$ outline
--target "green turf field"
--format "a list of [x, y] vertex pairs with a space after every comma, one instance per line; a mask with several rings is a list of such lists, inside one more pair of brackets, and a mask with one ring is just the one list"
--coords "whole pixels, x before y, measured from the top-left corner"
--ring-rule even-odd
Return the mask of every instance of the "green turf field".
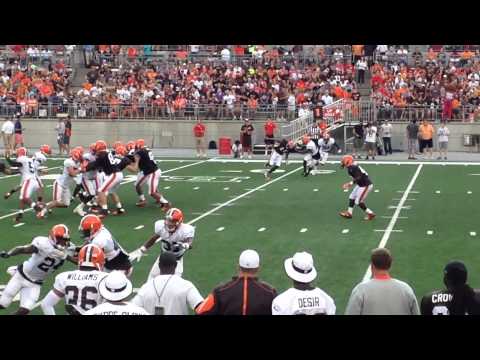
[[[362, 163], [374, 182], [375, 190], [367, 197], [367, 205], [377, 213], [377, 219], [365, 223], [361, 210], [355, 208], [353, 220], [347, 220], [338, 216], [338, 212], [346, 208], [348, 195], [340, 186], [350, 179], [337, 163], [324, 166], [323, 173], [305, 178], [300, 174], [301, 161], [292, 161], [275, 174], [271, 182], [266, 183], [262, 173], [252, 171], [263, 169], [263, 161], [208, 161], [169, 159], [159, 163], [165, 177], [160, 185], [165, 197], [184, 212], [186, 222], [191, 222], [196, 228], [194, 247], [184, 258], [184, 277], [193, 282], [205, 297], [215, 285], [228, 280], [235, 273], [239, 254], [246, 248], [256, 249], [261, 255], [261, 278], [276, 287], [280, 293], [292, 284], [283, 271], [283, 261], [297, 251], [305, 250], [312, 253], [318, 273], [316, 284], [332, 296], [337, 306], [337, 314], [343, 314], [351, 289], [364, 277], [371, 249], [377, 247], [382, 240], [388, 240], [386, 246], [392, 250], [394, 258], [393, 275], [411, 284], [419, 299], [426, 292], [442, 286], [442, 270], [446, 262], [454, 258], [464, 260], [470, 273], [470, 284], [475, 287], [480, 287], [480, 263], [477, 255], [480, 251], [480, 226], [476, 217], [476, 204], [479, 194], [476, 184], [480, 178], [469, 174], [480, 174], [480, 167], [475, 165], [423, 165], [419, 171], [418, 164], [386, 164]], [[53, 223], [64, 223], [69, 226], [75, 243], [81, 243], [78, 232], [80, 217], [72, 213], [76, 201], [67, 209], [56, 209], [47, 219], [37, 220], [32, 212], [26, 212], [23, 225], [14, 228], [13, 215], [18, 206], [18, 193], [7, 200], [0, 199], [0, 250], [7, 250], [17, 245], [29, 243], [34, 236], [47, 234]], [[148, 207], [141, 209], [134, 207], [137, 199], [133, 185], [134, 175], [126, 173], [125, 183], [119, 191], [127, 214], [121, 217], [109, 217], [103, 222], [126, 250], [131, 251], [137, 248], [153, 234], [153, 223], [164, 215], [151, 201]], [[139, 263], [135, 263], [132, 279], [135, 289], [143, 284], [159, 251], [158, 244]], [[7, 267], [23, 261], [26, 257], [18, 256], [10, 259], [0, 259], [0, 291], [8, 281]], [[19, 183], [19, 176], [0, 177], [0, 195]], [[41, 298], [51, 289], [54, 275], [43, 285]], [[0, 314], [7, 314], [16, 311], [18, 301]], [[48, 167], [58, 167], [62, 161], [49, 160]], [[43, 181], [46, 186], [53, 184], [52, 175]], [[46, 200], [51, 200], [51, 187], [46, 189]], [[73, 269], [73, 264], [67, 264], [58, 271]], [[56, 313], [63, 314], [63, 306], [58, 305]], [[53, 168], [49, 174], [59, 173], [61, 168]], [[392, 232], [384, 235], [390, 223]], [[404, 197], [404, 191], [410, 186], [411, 191]], [[395, 208], [400, 202], [403, 206], [399, 211]], [[32, 314], [42, 313], [38, 307]], [[411, 182], [418, 169], [418, 177]]]

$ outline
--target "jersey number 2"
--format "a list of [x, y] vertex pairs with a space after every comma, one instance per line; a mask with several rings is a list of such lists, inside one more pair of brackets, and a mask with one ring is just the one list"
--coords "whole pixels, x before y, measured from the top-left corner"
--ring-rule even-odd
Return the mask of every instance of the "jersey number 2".
[[64, 262], [64, 260], [60, 260], [58, 264], [54, 264], [56, 263], [56, 260], [52, 258], [48, 257], [46, 257], [42, 263], [38, 265], [38, 268], [43, 271], [46, 272], [48, 272], [52, 266], [54, 270], [58, 269]]

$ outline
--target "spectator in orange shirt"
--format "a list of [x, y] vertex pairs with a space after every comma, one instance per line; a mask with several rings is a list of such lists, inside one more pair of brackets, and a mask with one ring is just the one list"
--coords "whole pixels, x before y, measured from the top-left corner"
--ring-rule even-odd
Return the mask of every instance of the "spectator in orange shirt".
[[195, 138], [197, 157], [202, 157], [206, 158], [207, 157], [205, 147], [205, 140], [204, 140], [206, 129], [205, 125], [202, 123], [200, 119], [197, 119], [197, 122], [193, 128], [193, 130]]
[[360, 60], [364, 55], [364, 45], [352, 45], [352, 48], [353, 60], [352, 64], [356, 64], [358, 60]]
[[[429, 154], [428, 158], [433, 159], [433, 141], [434, 127], [430, 124], [428, 120], [424, 119], [422, 123], [419, 127], [420, 147], [420, 151], [421, 153], [425, 152], [422, 150], [426, 149]], [[424, 157], [427, 158], [427, 156]]]
[[265, 155], [268, 155], [268, 151], [271, 151], [274, 144], [274, 134], [277, 127], [276, 123], [271, 119], [268, 119], [264, 126], [265, 134]]

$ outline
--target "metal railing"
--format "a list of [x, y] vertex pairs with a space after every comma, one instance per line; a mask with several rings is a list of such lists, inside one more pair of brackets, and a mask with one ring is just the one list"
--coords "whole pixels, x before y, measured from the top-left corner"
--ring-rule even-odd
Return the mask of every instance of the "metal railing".
[[446, 115], [442, 106], [432, 106], [424, 105], [426, 106], [411, 105], [403, 107], [383, 106], [375, 106], [377, 120], [382, 121], [386, 120], [395, 121], [409, 121], [414, 119], [418, 120], [427, 119], [435, 122], [439, 122], [443, 119], [448, 121], [469, 122], [480, 121], [480, 113], [477, 106], [470, 105], [466, 106], [461, 106], [452, 110], [451, 118]]

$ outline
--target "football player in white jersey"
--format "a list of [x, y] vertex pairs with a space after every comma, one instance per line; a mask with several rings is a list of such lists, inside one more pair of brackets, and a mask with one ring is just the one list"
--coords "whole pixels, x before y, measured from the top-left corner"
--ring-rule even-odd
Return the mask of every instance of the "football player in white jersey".
[[[183, 272], [183, 257], [186, 251], [191, 249], [195, 232], [195, 228], [193, 226], [183, 223], [183, 214], [181, 210], [177, 208], [172, 208], [167, 211], [164, 220], [155, 221], [155, 234], [142, 246], [138, 249], [130, 253], [129, 257], [132, 262], [135, 260], [140, 261], [141, 257], [159, 240], [161, 243], [162, 252], [169, 252], [174, 253], [178, 261], [175, 272], [177, 275], [181, 276]], [[158, 266], [158, 257], [149, 274], [149, 280], [160, 274], [160, 270]]]
[[149, 315], [149, 313], [142, 308], [134, 304], [124, 301], [132, 294], [133, 288], [132, 284], [122, 271], [113, 271], [102, 280], [99, 285], [99, 290], [100, 294], [105, 301], [105, 302], [92, 309], [88, 310], [84, 315]]
[[320, 153], [321, 160], [319, 164], [324, 165], [328, 159], [329, 152], [334, 148], [337, 148], [337, 152], [340, 153], [341, 151], [336, 143], [334, 138], [332, 138], [328, 132], [324, 132], [322, 138], [318, 141], [318, 145]]
[[[94, 206], [95, 198], [100, 185], [98, 177], [98, 172], [97, 168], [89, 171], [84, 172], [80, 175], [81, 177], [81, 184], [84, 191], [79, 193], [80, 204], [72, 211], [75, 213], [83, 217], [87, 214], [84, 210], [85, 205], [90, 206]], [[92, 143], [89, 148], [90, 151], [83, 153], [82, 158], [82, 167], [85, 168], [90, 163], [96, 160], [95, 154], [95, 150], [96, 144]]]
[[[29, 206], [37, 212], [41, 210], [40, 204], [43, 199], [43, 184], [40, 179], [40, 172], [44, 173], [44, 171], [40, 169], [41, 165], [47, 161], [46, 155], [51, 154], [51, 149], [49, 145], [42, 145], [39, 152], [36, 152], [32, 158], [27, 156], [27, 149], [23, 147], [18, 148], [16, 152], [18, 158], [14, 161], [7, 159], [11, 166], [15, 166], [18, 167], [22, 177], [21, 178], [20, 186], [11, 190], [4, 195], [5, 200], [9, 197], [20, 188], [19, 207], [20, 209], [15, 218], [15, 222], [19, 223], [22, 219], [25, 206]], [[37, 194], [37, 201], [32, 201], [32, 195], [35, 191]]]
[[78, 257], [78, 270], [64, 272], [56, 276], [53, 288], [46, 296], [41, 303], [42, 310], [45, 315], [55, 315], [55, 306], [64, 297], [66, 312], [71, 315], [81, 315], [101, 303], [102, 299], [98, 291], [98, 287], [101, 280], [109, 274], [102, 271], [105, 263], [105, 256], [103, 250], [99, 247], [92, 244], [88, 244], [81, 248]]
[[71, 189], [75, 182], [75, 177], [80, 173], [81, 169], [80, 163], [81, 159], [81, 152], [77, 149], [72, 149], [70, 153], [70, 157], [64, 161], [64, 166], [63, 173], [55, 181], [53, 185], [53, 190], [52, 201], [47, 204], [37, 215], [38, 218], [43, 218], [48, 211], [54, 208], [65, 208], [69, 206], [71, 201]]
[[336, 308], [333, 300], [329, 295], [319, 288], [311, 285], [317, 274], [316, 270], [313, 263], [313, 258], [309, 253], [302, 252], [296, 254], [291, 258], [285, 260], [284, 267], [287, 274], [293, 281], [293, 287], [278, 295], [272, 302], [272, 315], [335, 315]]
[[301, 152], [306, 153], [303, 162], [303, 167], [304, 169], [303, 176], [307, 177], [310, 174], [311, 170], [319, 164], [320, 154], [319, 149], [317, 145], [307, 134], [302, 137], [302, 142], [305, 147], [301, 150], [297, 150], [297, 152]]
[[0, 258], [7, 258], [21, 254], [31, 254], [30, 258], [19, 265], [16, 269], [9, 271], [12, 275], [0, 298], [0, 309], [5, 309], [10, 305], [16, 295], [20, 292], [20, 306], [16, 313], [18, 315], [26, 315], [32, 310], [39, 297], [42, 284], [47, 277], [61, 266], [66, 259], [74, 261], [67, 249], [70, 239], [69, 229], [63, 224], [59, 224], [52, 227], [49, 233], [48, 237], [40, 236], [35, 237], [30, 245], [19, 246], [7, 252], [4, 251], [0, 252]]
[[124, 271], [127, 276], [130, 276], [133, 270], [129, 257], [125, 251], [114, 238], [110, 232], [102, 223], [100, 217], [94, 214], [88, 214], [81, 219], [79, 229], [86, 243], [94, 244], [104, 250], [106, 260], [104, 268], [104, 271], [109, 272], [116, 270]]

